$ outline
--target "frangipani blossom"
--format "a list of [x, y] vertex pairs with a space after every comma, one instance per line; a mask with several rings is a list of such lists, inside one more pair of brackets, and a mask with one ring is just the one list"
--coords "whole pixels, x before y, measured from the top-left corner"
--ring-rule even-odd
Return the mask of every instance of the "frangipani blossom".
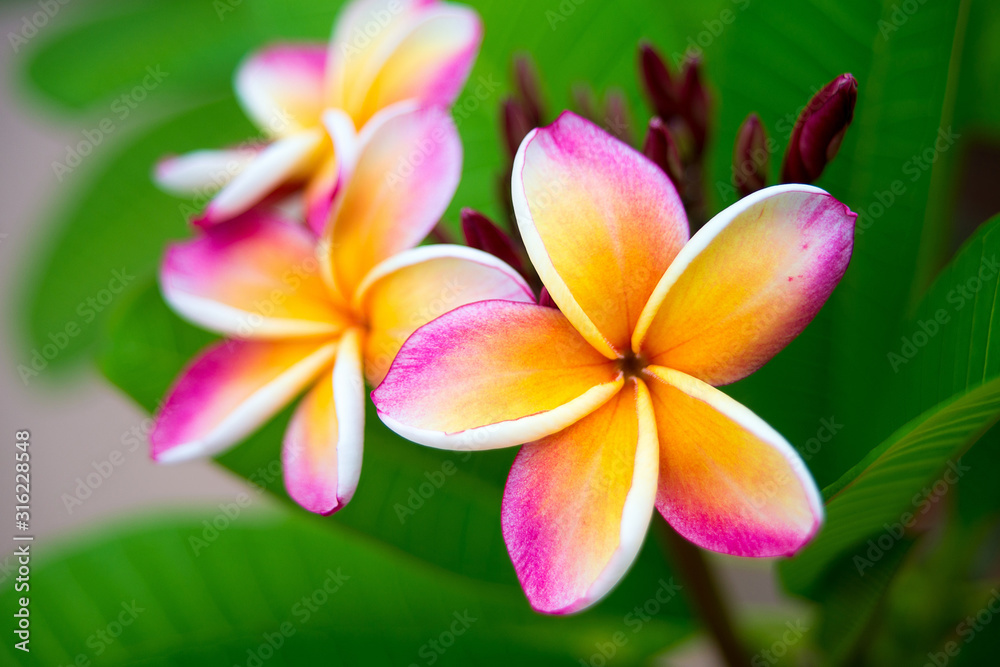
[[164, 160], [157, 166], [156, 179], [163, 188], [182, 195], [200, 194], [222, 185], [196, 224], [207, 226], [236, 216], [268, 197], [305, 185], [308, 222], [317, 230], [325, 220], [341, 169], [323, 122], [325, 111], [339, 110], [339, 123], [351, 130], [362, 127], [380, 111], [400, 102], [413, 102], [423, 106], [450, 106], [462, 88], [475, 59], [483, 35], [478, 15], [469, 7], [432, 0], [356, 0], [345, 7], [337, 21], [330, 44], [276, 44], [250, 55], [240, 66], [235, 77], [236, 94], [247, 115], [271, 141], [263, 145], [220, 150], [203, 150]]
[[[171, 246], [161, 268], [161, 288], [168, 303], [188, 320], [229, 338], [204, 350], [184, 371], [168, 394], [151, 433], [152, 455], [159, 462], [172, 462], [216, 453], [240, 442], [306, 389], [285, 436], [282, 456], [286, 488], [293, 499], [310, 511], [328, 515], [344, 506], [354, 493], [360, 475], [364, 424], [364, 382], [378, 385], [402, 342], [419, 326], [450, 309], [484, 298], [532, 302], [533, 294], [517, 273], [491, 255], [461, 246], [440, 245], [414, 248], [434, 227], [455, 192], [461, 172], [461, 146], [453, 123], [444, 108], [433, 108], [386, 115], [347, 153], [356, 153], [349, 178], [338, 192], [331, 221], [321, 240], [309, 229], [258, 209], [205, 230], [198, 238]], [[400, 175], [397, 165], [420, 158], [420, 169]]]
[[484, 301], [458, 308], [418, 329], [404, 344], [383, 383], [372, 394], [380, 416], [389, 427], [415, 442], [442, 448], [485, 449], [523, 444], [507, 480], [502, 509], [503, 534], [521, 583], [535, 610], [568, 614], [593, 604], [617, 583], [639, 552], [654, 506], [683, 537], [706, 549], [741, 556], [778, 556], [796, 553], [817, 531], [823, 520], [822, 501], [810, 474], [790, 444], [752, 412], [713, 386], [731, 383], [755, 371], [804, 329], [841, 279], [851, 255], [855, 215], [826, 192], [810, 186], [786, 185], [760, 190], [721, 212], [690, 239], [685, 212], [670, 180], [650, 160], [583, 119], [566, 112], [551, 126], [529, 132], [516, 155], [512, 190], [517, 222], [532, 262], [558, 309], [503, 300]]

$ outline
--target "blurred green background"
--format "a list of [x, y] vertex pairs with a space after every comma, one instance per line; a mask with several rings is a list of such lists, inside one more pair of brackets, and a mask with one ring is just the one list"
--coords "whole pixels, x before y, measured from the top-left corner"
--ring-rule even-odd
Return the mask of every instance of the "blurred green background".
[[[637, 85], [636, 45], [647, 38], [675, 65], [688, 49], [701, 57], [713, 101], [707, 194], [711, 213], [729, 204], [733, 139], [746, 114], [755, 110], [782, 149], [771, 158], [773, 184], [794, 119], [813, 93], [838, 74], [851, 71], [859, 82], [857, 113], [838, 156], [818, 183], [860, 214], [852, 266], [827, 305], [802, 336], [756, 375], [726, 389], [799, 447], [829, 502], [827, 527], [811, 547], [779, 567], [782, 584], [796, 600], [766, 614], [740, 608], [741, 631], [757, 664], [923, 665], [939, 654], [955, 665], [986, 665], [1000, 648], [1000, 622], [959, 626], [987, 606], [999, 581], [1000, 434], [991, 428], [1000, 416], [998, 277], [987, 269], [1000, 247], [1000, 99], [1000, 3], [963, 0], [710, 0], [698, 3], [656, 0], [473, 0], [487, 27], [483, 48], [455, 114], [466, 151], [462, 183], [445, 220], [455, 231], [463, 205], [502, 217], [495, 184], [504, 167], [497, 113], [501, 98], [510, 92], [511, 55], [526, 52], [536, 61], [551, 113], [570, 106], [572, 87], [586, 81], [596, 92], [623, 91], [638, 141], [651, 113]], [[130, 523], [40, 543], [32, 581], [32, 653], [25, 655], [3, 642], [4, 662], [29, 665], [326, 665], [639, 664], [680, 659], [671, 650], [700, 631], [683, 594], [650, 605], [673, 572], [653, 532], [638, 563], [615, 592], [594, 610], [565, 620], [533, 615], [520, 592], [499, 531], [500, 496], [513, 451], [490, 452], [455, 460], [458, 471], [402, 520], [396, 508], [455, 455], [402, 443], [369, 414], [365, 465], [355, 501], [332, 519], [307, 516], [290, 502], [271, 503], [267, 512], [226, 507], [134, 517]], [[232, 95], [232, 73], [241, 56], [270, 40], [326, 40], [341, 2], [312, 0], [44, 0], [6, 6], [11, 85], [2, 94], [27, 112], [77, 129], [52, 172], [51, 205], [19, 262], [8, 323], [13, 371], [73, 320], [91, 318], [44, 370], [44, 383], [56, 387], [74, 370], [90, 364], [145, 409], [152, 409], [184, 362], [211, 339], [167, 310], [153, 280], [166, 241], [189, 236], [186, 216], [204, 202], [186, 202], [157, 191], [149, 180], [152, 166], [161, 155], [237, 143], [255, 135]], [[246, 492], [286, 498], [279, 482], [265, 472], [276, 462], [287, 412], [219, 462], [254, 484]], [[123, 266], [134, 276], [120, 299], [86, 317], [78, 311]], [[143, 610], [114, 638], [107, 634], [133, 601]], [[0, 595], [6, 610], [16, 597], [8, 578]], [[908, 511], [920, 519], [904, 532], [894, 527]], [[959, 460], [965, 467], [956, 484], [944, 473]], [[4, 144], [5, 169], [16, 169], [18, 157]], [[928, 323], [943, 309], [949, 318], [930, 333]], [[789, 636], [785, 623], [802, 623], [807, 631]]]

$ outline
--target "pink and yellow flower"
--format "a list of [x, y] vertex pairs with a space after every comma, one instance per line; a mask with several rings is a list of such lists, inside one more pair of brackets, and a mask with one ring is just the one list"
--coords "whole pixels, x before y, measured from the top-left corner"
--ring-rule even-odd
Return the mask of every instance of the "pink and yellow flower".
[[508, 478], [502, 506], [503, 535], [522, 586], [537, 611], [568, 614], [596, 602], [617, 583], [637, 555], [655, 507], [677, 532], [703, 548], [740, 556], [778, 556], [796, 553], [816, 532], [824, 519], [820, 495], [803, 462], [789, 443], [751, 411], [714, 387], [740, 380], [760, 367], [804, 329], [841, 279], [851, 256], [855, 215], [825, 191], [806, 185], [785, 185], [761, 190], [723, 211], [691, 238], [684, 209], [669, 178], [645, 157], [578, 116], [565, 112], [553, 125], [528, 133], [515, 158], [512, 195], [519, 228], [534, 266], [558, 309], [524, 302], [489, 300], [460, 307], [418, 329], [404, 344], [382, 384], [372, 394], [380, 416], [390, 428], [418, 443], [441, 448], [482, 449], [522, 445]]
[[340, 172], [337, 155], [324, 124], [324, 116], [336, 109], [331, 123], [341, 128], [361, 128], [382, 110], [401, 102], [414, 102], [422, 106], [450, 106], [462, 88], [477, 54], [483, 31], [477, 14], [469, 7], [431, 0], [355, 0], [342, 11], [329, 44], [276, 44], [252, 54], [240, 65], [235, 78], [236, 95], [248, 116], [266, 136], [269, 143], [222, 150], [203, 150], [164, 160], [157, 166], [156, 179], [163, 188], [183, 195], [200, 194], [223, 185], [196, 223], [205, 226], [232, 218], [269, 197], [305, 186], [309, 223], [318, 230], [325, 221]]
[[[382, 379], [401, 343], [419, 326], [450, 309], [485, 298], [532, 303], [533, 294], [518, 274], [493, 256], [464, 247], [441, 245], [414, 248], [437, 223], [453, 195], [461, 173], [461, 147], [454, 123], [443, 108], [388, 112], [367, 126], [355, 145], [338, 147], [341, 155], [351, 155], [350, 176], [337, 192], [330, 223], [319, 240], [310, 229], [258, 209], [208, 229], [196, 239], [174, 245], [168, 251], [161, 270], [161, 289], [170, 306], [190, 321], [228, 337], [199, 355], [176, 381], [157, 416], [151, 438], [153, 459], [166, 463], [216, 453], [240, 442], [308, 387], [286, 433], [282, 455], [286, 488], [293, 499], [310, 511], [329, 515], [351, 499], [359, 479], [363, 446], [365, 379], [375, 387]], [[406, 169], [408, 162], [419, 163], [420, 169]]]

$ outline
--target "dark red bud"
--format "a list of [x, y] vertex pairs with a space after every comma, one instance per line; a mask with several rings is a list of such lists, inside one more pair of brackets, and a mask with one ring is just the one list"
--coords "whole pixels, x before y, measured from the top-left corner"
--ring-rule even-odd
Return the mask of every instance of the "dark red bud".
[[786, 183], [811, 183], [818, 179], [829, 162], [837, 153], [847, 129], [853, 119], [858, 87], [856, 79], [850, 74], [843, 74], [832, 81], [816, 94], [802, 112], [794, 126], [782, 168], [782, 181]]
[[604, 125], [609, 132], [624, 142], [630, 144], [632, 143], [628, 108], [624, 95], [619, 91], [609, 91], [606, 96], [605, 112], [604, 117]]
[[538, 305], [558, 309], [558, 307], [553, 300], [547, 289], [543, 286], [541, 289], [538, 301]]
[[531, 128], [541, 126], [544, 118], [544, 105], [542, 101], [541, 88], [536, 69], [530, 57], [521, 54], [514, 59], [514, 72], [515, 84], [525, 111], [529, 120]]
[[751, 113], [741, 125], [736, 139], [733, 158], [733, 176], [735, 185], [743, 197], [756, 191], [766, 187], [769, 161], [766, 132], [757, 114]]
[[503, 134], [509, 158], [513, 160], [521, 143], [526, 135], [535, 127], [531, 122], [522, 104], [516, 100], [508, 97], [502, 101], [502, 116]]
[[651, 104], [658, 116], [668, 120], [678, 113], [678, 94], [668, 66], [658, 52], [649, 43], [641, 43], [639, 49], [640, 68], [643, 85]]
[[464, 208], [461, 212], [461, 223], [467, 245], [491, 254], [505, 262], [523, 275], [523, 264], [510, 237], [486, 216], [472, 208]]
[[683, 193], [683, 169], [679, 151], [672, 135], [664, 122], [658, 117], [653, 117], [650, 121], [644, 143], [643, 150], [644, 155], [660, 167], [672, 181], [679, 194]]
[[595, 96], [593, 91], [589, 84], [583, 83], [578, 83], [573, 86], [571, 92], [574, 108], [579, 115], [595, 123], [599, 123], [600, 121], [597, 111], [597, 106]]
[[701, 154], [707, 141], [708, 122], [710, 100], [706, 89], [702, 81], [700, 60], [696, 58], [688, 58], [682, 68], [679, 101], [682, 116], [689, 126], [697, 154]]

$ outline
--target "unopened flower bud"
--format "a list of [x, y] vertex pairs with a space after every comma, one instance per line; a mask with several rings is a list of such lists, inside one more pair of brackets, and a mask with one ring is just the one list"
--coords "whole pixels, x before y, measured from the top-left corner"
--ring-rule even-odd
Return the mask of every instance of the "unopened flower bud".
[[589, 84], [583, 83], [579, 83], [572, 87], [571, 94], [573, 101], [573, 107], [578, 114], [586, 119], [596, 123], [600, 122], [597, 111], [597, 105], [594, 93]]
[[604, 119], [607, 130], [616, 137], [626, 143], [631, 144], [631, 136], [632, 136], [627, 105], [624, 95], [619, 91], [609, 91], [606, 96]]
[[501, 116], [503, 134], [509, 158], [513, 160], [521, 143], [525, 137], [535, 126], [531, 122], [522, 104], [516, 100], [508, 97], [502, 101]]
[[706, 89], [702, 81], [700, 60], [696, 58], [688, 58], [685, 62], [682, 69], [682, 77], [679, 96], [681, 112], [690, 129], [697, 154], [701, 154], [706, 144], [709, 118], [709, 97]]
[[857, 97], [857, 80], [850, 74], [843, 74], [832, 81], [816, 94], [802, 112], [794, 126], [782, 168], [782, 181], [786, 183], [811, 183], [818, 179], [829, 162], [837, 153], [847, 129], [852, 121]]
[[656, 50], [649, 43], [642, 43], [639, 49], [641, 77], [644, 87], [656, 114], [665, 120], [669, 120], [678, 113], [678, 94], [667, 64]]
[[515, 85], [531, 128], [541, 126], [544, 118], [544, 107], [541, 94], [541, 88], [535, 66], [529, 57], [525, 55], [515, 57], [514, 66]]
[[751, 112], [740, 128], [736, 139], [733, 158], [733, 173], [735, 185], [743, 197], [766, 187], [769, 161], [766, 132], [757, 114]]
[[673, 137], [666, 125], [659, 117], [653, 117], [650, 121], [647, 133], [644, 141], [643, 150], [644, 155], [660, 167], [672, 181], [679, 194], [683, 193], [683, 169], [679, 152]]
[[523, 265], [511, 238], [485, 215], [471, 208], [464, 208], [461, 212], [461, 222], [464, 235], [468, 246], [488, 253], [505, 262], [517, 271], [523, 274]]

